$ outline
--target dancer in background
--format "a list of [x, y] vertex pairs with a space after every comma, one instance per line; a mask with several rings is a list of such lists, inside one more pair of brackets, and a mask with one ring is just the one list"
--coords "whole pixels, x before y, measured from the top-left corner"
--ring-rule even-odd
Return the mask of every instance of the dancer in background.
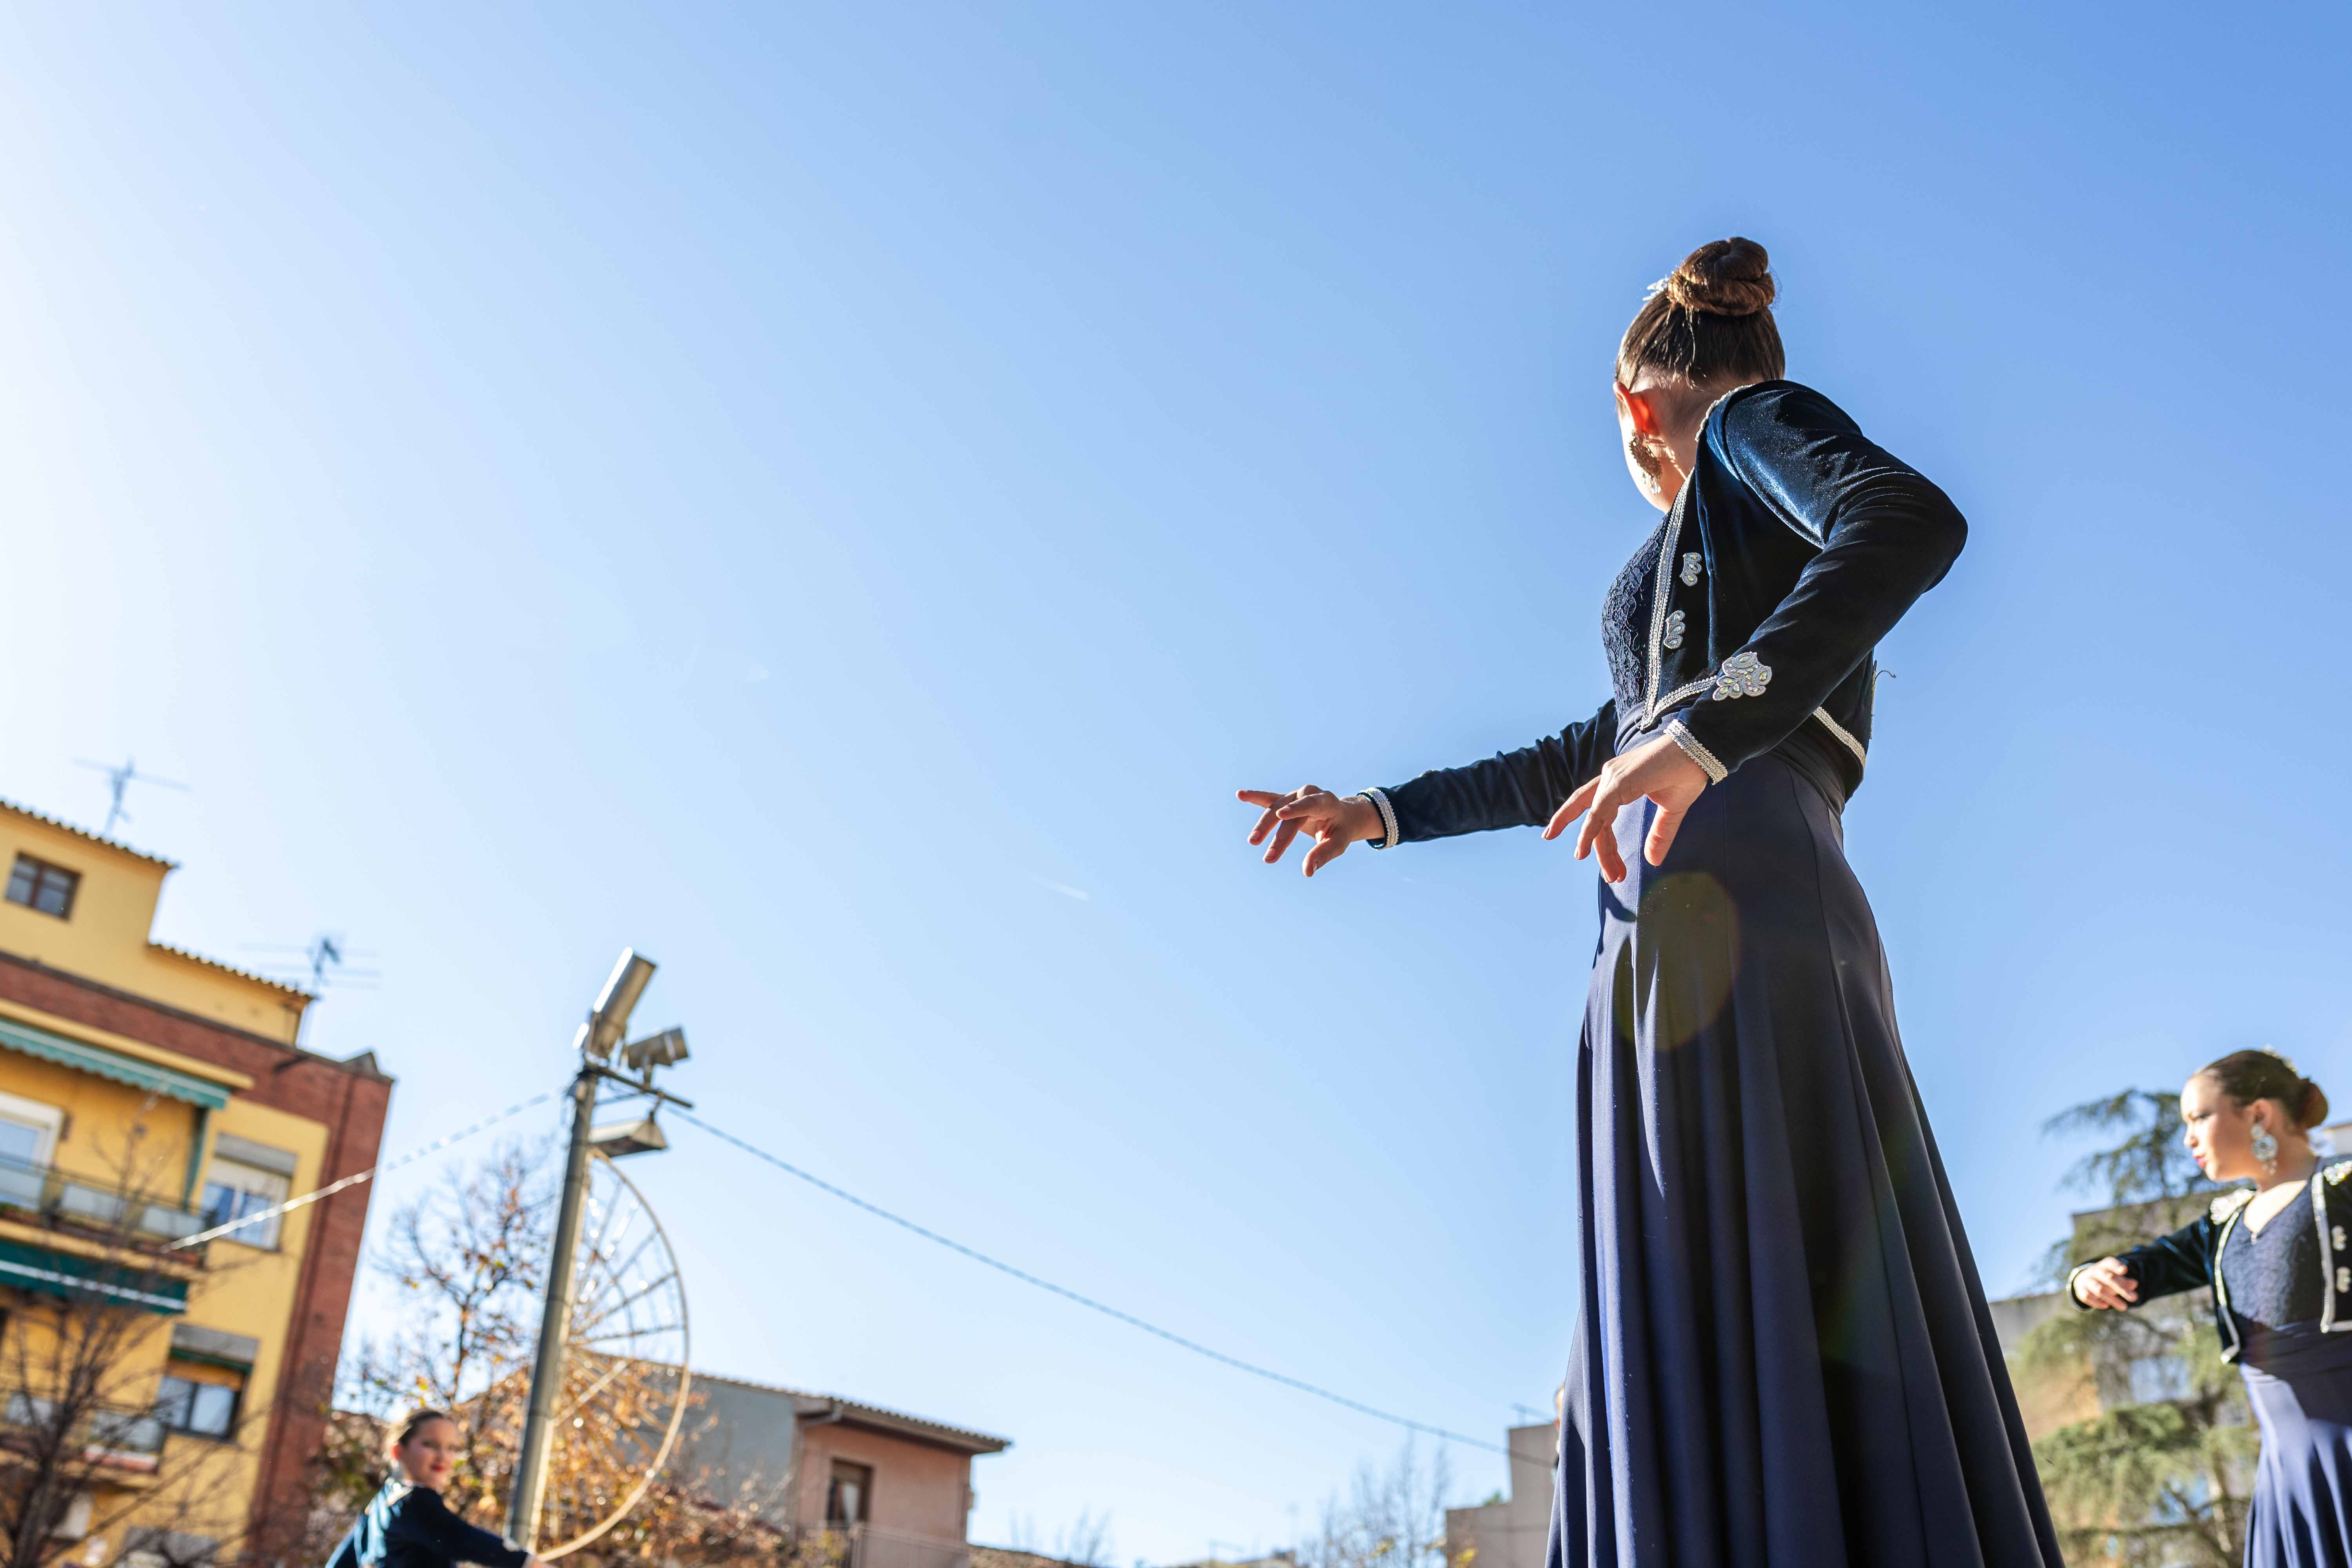
[[424, 1410], [412, 1415], [400, 1428], [389, 1450], [394, 1471], [330, 1559], [329, 1568], [449, 1568], [456, 1563], [478, 1564], [481, 1568], [546, 1568], [541, 1558], [450, 1513], [440, 1495], [459, 1455], [459, 1430], [453, 1417], [440, 1411]]
[[1890, 982], [1871, 910], [1843, 854], [1842, 808], [1862, 779], [1871, 730], [1874, 646], [1958, 554], [1966, 524], [1942, 491], [1882, 448], [1822, 394], [1786, 380], [1765, 250], [1734, 238], [1701, 247], [1652, 293], [1623, 336], [1612, 393], [1630, 474], [1665, 519], [1632, 554], [1601, 606], [1601, 633], [1615, 694], [1595, 715], [1522, 750], [1344, 798], [1319, 788], [1240, 793], [1262, 813], [1249, 837], [1275, 861], [1303, 832], [1310, 876], [1360, 841], [1381, 847], [1506, 826], [1539, 826], [1553, 838], [1583, 816], [1576, 854], [1600, 857], [1601, 931], [1579, 1045], [1580, 1286], [1551, 1542], [1552, 1568], [2057, 1568], [2061, 1562], [1978, 1275], [1895, 1031]]
[[2246, 1532], [2246, 1568], [2352, 1568], [2352, 1251], [2346, 1245], [2352, 1229], [2352, 1159], [2321, 1161], [2307, 1135], [2327, 1115], [2326, 1095], [2286, 1060], [2269, 1050], [2244, 1050], [2219, 1058], [2188, 1080], [2180, 1097], [2188, 1147], [2209, 1179], [2255, 1184], [2216, 1198], [2204, 1216], [2169, 1237], [2078, 1268], [2068, 1279], [2069, 1296], [2081, 1308], [2125, 1310], [2186, 1289], [2210, 1289], [2225, 1360], [2239, 1364], [2263, 1439]]

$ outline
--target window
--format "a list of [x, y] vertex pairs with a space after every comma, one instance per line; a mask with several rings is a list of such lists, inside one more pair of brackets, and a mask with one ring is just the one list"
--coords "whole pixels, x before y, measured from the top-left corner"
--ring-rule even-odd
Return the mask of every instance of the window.
[[167, 1363], [167, 1370], [161, 1380], [153, 1415], [172, 1430], [225, 1439], [235, 1431], [243, 1384], [242, 1375], [229, 1371], [176, 1360]]
[[6, 889], [6, 900], [62, 919], [68, 917], [80, 874], [21, 853], [17, 854]]
[[873, 1473], [872, 1467], [835, 1459], [832, 1465], [826, 1508], [827, 1528], [839, 1529], [866, 1522], [869, 1517]]
[[42, 1206], [45, 1177], [63, 1121], [61, 1109], [0, 1092], [0, 1204], [36, 1210]]
[[[222, 1155], [216, 1149], [206, 1173], [203, 1202], [205, 1228], [221, 1226], [281, 1204], [291, 1194], [289, 1175]], [[275, 1249], [278, 1245], [282, 1215], [273, 1215], [235, 1231], [224, 1238], [264, 1249]]]

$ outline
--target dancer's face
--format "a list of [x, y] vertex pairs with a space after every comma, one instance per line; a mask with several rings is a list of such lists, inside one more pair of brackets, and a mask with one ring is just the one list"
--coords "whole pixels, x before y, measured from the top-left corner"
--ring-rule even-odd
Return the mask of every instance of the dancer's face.
[[446, 1485], [457, 1457], [458, 1432], [454, 1423], [445, 1420], [424, 1423], [406, 1443], [396, 1445], [392, 1451], [411, 1483], [438, 1491]]
[[2181, 1093], [2180, 1105], [2186, 1145], [2207, 1177], [2221, 1182], [2260, 1178], [2263, 1173], [2252, 1152], [2252, 1139], [2257, 1121], [2268, 1126], [2275, 1137], [2292, 1133], [2274, 1100], [2257, 1100], [2243, 1106], [2231, 1100], [2213, 1078], [2201, 1074], [2189, 1079]]

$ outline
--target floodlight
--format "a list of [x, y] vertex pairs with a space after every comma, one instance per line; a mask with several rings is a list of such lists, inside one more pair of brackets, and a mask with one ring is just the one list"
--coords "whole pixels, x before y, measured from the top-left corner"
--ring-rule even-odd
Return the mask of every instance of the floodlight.
[[594, 1127], [590, 1133], [589, 1142], [593, 1148], [608, 1158], [619, 1158], [636, 1153], [665, 1151], [667, 1147], [666, 1137], [651, 1115], [640, 1119]]
[[599, 1062], [609, 1059], [615, 1045], [624, 1037], [630, 1016], [655, 972], [656, 964], [632, 949], [623, 950], [578, 1040], [583, 1054]]
[[673, 1065], [687, 1058], [689, 1053], [682, 1028], [673, 1027], [626, 1045], [621, 1051], [622, 1060], [632, 1069], [643, 1075], [656, 1067]]

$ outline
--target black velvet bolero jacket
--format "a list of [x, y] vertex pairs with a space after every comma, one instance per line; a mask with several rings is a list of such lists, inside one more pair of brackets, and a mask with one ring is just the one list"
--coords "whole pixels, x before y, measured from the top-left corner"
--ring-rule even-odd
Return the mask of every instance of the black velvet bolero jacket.
[[462, 1562], [481, 1568], [523, 1568], [530, 1554], [502, 1538], [463, 1521], [449, 1510], [437, 1490], [412, 1486], [394, 1476], [369, 1503], [330, 1560], [329, 1568], [450, 1568]]
[[[2210, 1289], [2225, 1361], [2236, 1362], [2243, 1347], [2218, 1260], [2254, 1191], [2241, 1187], [2214, 1199], [2205, 1215], [2174, 1233], [2117, 1255], [2138, 1289], [2137, 1304], [2197, 1288]], [[2317, 1258], [2322, 1276], [2320, 1332], [2352, 1332], [2352, 1194], [2345, 1189], [2352, 1175], [2352, 1159], [2324, 1162], [2310, 1179], [2311, 1209], [2318, 1230]], [[2068, 1274], [2065, 1289], [2068, 1300], [2080, 1310], [2084, 1306], [2074, 1292], [2075, 1278], [2093, 1264], [2085, 1263]]]
[[1739, 387], [1713, 405], [1703, 424], [1696, 465], [1642, 565], [1651, 575], [1646, 647], [1637, 677], [1620, 670], [1613, 697], [1593, 717], [1523, 749], [1363, 794], [1379, 807], [1386, 831], [1377, 847], [1508, 826], [1541, 825], [1618, 751], [1651, 731], [1670, 734], [1715, 783], [1810, 723], [1830, 737], [1849, 793], [1859, 784], [1870, 735], [1875, 646], [1915, 600], [1944, 577], [1966, 540], [1965, 520], [1939, 489], [1864, 436], [1853, 419], [1819, 393], [1790, 381], [1769, 381]]

